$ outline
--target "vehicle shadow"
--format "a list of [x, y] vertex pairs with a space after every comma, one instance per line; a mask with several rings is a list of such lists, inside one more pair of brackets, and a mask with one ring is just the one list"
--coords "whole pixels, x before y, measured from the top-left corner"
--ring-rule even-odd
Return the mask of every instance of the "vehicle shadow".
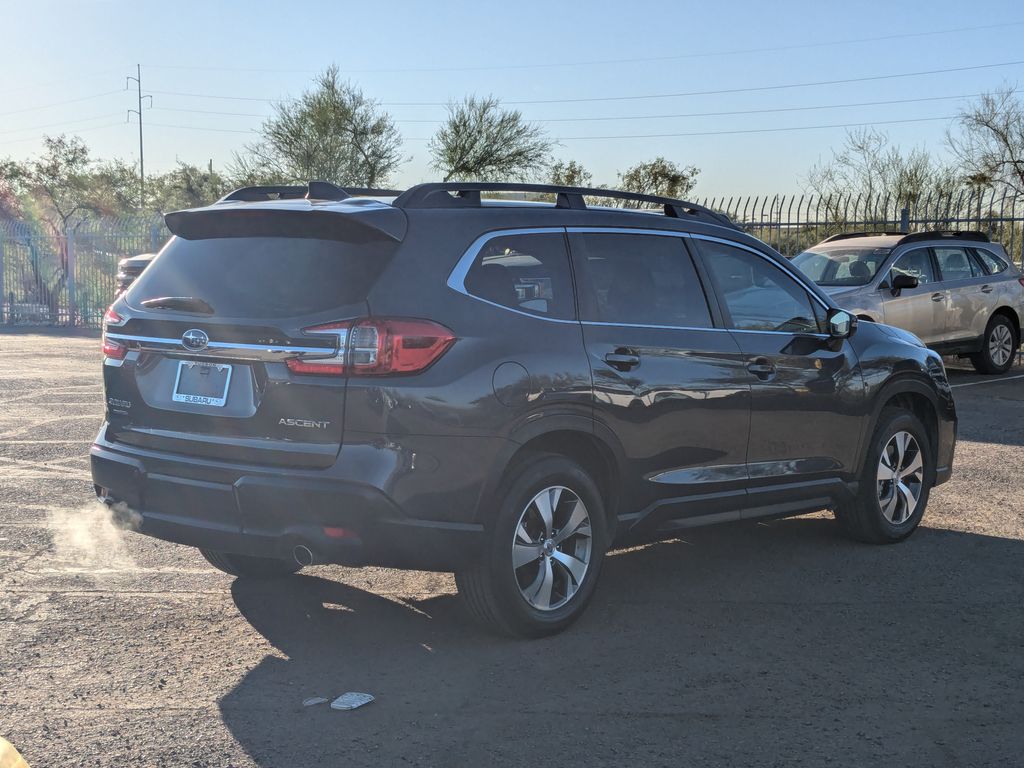
[[[300, 575], [274, 584], [235, 581], [231, 590], [239, 611], [280, 653], [264, 658], [219, 704], [224, 723], [258, 766], [345, 765], [621, 765], [724, 764], [728, 765], [1011, 764], [1024, 751], [1021, 638], [1024, 633], [1024, 542], [925, 528], [901, 546], [869, 547], [841, 539], [831, 519], [812, 517], [698, 530], [681, 539], [610, 555], [596, 597], [580, 622], [559, 636], [531, 642], [495, 638], [470, 623], [453, 595], [405, 601], [314, 576]], [[378, 701], [350, 713], [300, 705], [306, 696], [334, 696], [348, 690], [374, 693]]]

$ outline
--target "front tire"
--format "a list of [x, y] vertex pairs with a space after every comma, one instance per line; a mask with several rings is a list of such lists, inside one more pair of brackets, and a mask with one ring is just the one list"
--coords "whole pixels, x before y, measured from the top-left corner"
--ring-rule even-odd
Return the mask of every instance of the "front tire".
[[988, 375], [997, 375], [1006, 373], [1013, 364], [1019, 344], [1019, 339], [1012, 323], [1005, 315], [997, 314], [990, 319], [983, 338], [981, 351], [971, 355], [970, 359], [975, 369], [980, 373]]
[[540, 637], [562, 631], [581, 615], [593, 594], [608, 540], [604, 505], [595, 482], [583, 468], [566, 457], [550, 454], [538, 454], [512, 467], [498, 494], [499, 506], [495, 517], [486, 525], [483, 555], [475, 565], [454, 574], [460, 595], [473, 617], [492, 630], [517, 637]]
[[836, 507], [835, 516], [845, 532], [852, 538], [867, 543], [884, 544], [902, 541], [916, 530], [924, 514], [935, 477], [934, 453], [924, 426], [915, 414], [901, 408], [887, 408], [882, 411], [865, 462], [856, 498]]
[[214, 567], [230, 575], [241, 578], [256, 579], [271, 579], [284, 577], [297, 572], [302, 566], [295, 562], [291, 562], [281, 559], [257, 557], [200, 549], [201, 554]]

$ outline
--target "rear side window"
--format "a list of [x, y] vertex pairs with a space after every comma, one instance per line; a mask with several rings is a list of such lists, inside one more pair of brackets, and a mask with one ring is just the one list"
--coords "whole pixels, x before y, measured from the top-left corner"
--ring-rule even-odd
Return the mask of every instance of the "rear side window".
[[572, 283], [564, 235], [560, 233], [537, 233], [533, 234], [511, 234], [494, 237], [485, 243], [466, 275], [464, 286], [469, 294], [495, 304], [531, 314], [560, 319], [572, 319], [575, 315]]
[[706, 299], [690, 256], [680, 237], [607, 233], [574, 233], [570, 241], [579, 279], [581, 319], [606, 323], [704, 328], [712, 325]]
[[817, 310], [807, 291], [790, 275], [764, 258], [745, 250], [714, 241], [701, 241], [699, 245], [704, 263], [713, 277], [734, 329], [748, 331], [767, 331], [797, 333], [819, 333], [822, 329], [823, 313]]
[[189, 297], [203, 300], [211, 306], [218, 317], [275, 318], [313, 314], [365, 300], [371, 287], [386, 265], [396, 246], [385, 242], [353, 244], [340, 241], [289, 237], [234, 237], [192, 240], [174, 237], [129, 290], [125, 298], [132, 306], [140, 306], [143, 300], [166, 297]]
[[936, 247], [934, 251], [943, 281], [953, 281], [973, 278], [978, 276], [977, 267], [969, 258], [965, 249], [952, 247]]
[[1001, 273], [1008, 267], [1007, 263], [1002, 259], [991, 252], [983, 249], [974, 249], [974, 252], [990, 275]]

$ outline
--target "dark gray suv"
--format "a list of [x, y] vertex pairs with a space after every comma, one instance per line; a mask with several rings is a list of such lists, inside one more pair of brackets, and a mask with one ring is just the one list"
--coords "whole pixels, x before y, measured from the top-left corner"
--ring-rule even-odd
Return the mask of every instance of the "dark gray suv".
[[[423, 184], [398, 194], [312, 183], [307, 187], [245, 187], [211, 206], [166, 215], [173, 238], [106, 316], [103, 351], [108, 416], [91, 450], [93, 479], [100, 499], [138, 511], [141, 533], [200, 548], [211, 564], [240, 578], [282, 576], [314, 563], [366, 564], [452, 571], [467, 605], [478, 618], [503, 632], [534, 637], [563, 629], [586, 608], [608, 548], [663, 537], [696, 525], [833, 510], [846, 532], [866, 542], [895, 542], [910, 535], [922, 519], [930, 489], [952, 473], [956, 414], [941, 358], [905, 331], [853, 318], [773, 250], [708, 209], [686, 202], [614, 191], [513, 184]], [[596, 197], [623, 199], [654, 210], [592, 207]], [[498, 192], [530, 193], [552, 202], [485, 199]]]

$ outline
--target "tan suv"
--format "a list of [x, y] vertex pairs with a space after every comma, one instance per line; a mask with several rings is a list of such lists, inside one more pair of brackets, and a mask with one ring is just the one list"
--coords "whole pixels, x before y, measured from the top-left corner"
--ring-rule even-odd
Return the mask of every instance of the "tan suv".
[[912, 332], [931, 347], [944, 354], [968, 357], [980, 373], [1003, 374], [1012, 366], [1021, 340], [1021, 317], [1024, 310], [1024, 279], [1001, 246], [979, 232], [923, 232], [911, 234], [889, 233], [856, 233], [835, 235], [793, 258], [792, 262], [843, 306], [863, 319], [889, 324]]

